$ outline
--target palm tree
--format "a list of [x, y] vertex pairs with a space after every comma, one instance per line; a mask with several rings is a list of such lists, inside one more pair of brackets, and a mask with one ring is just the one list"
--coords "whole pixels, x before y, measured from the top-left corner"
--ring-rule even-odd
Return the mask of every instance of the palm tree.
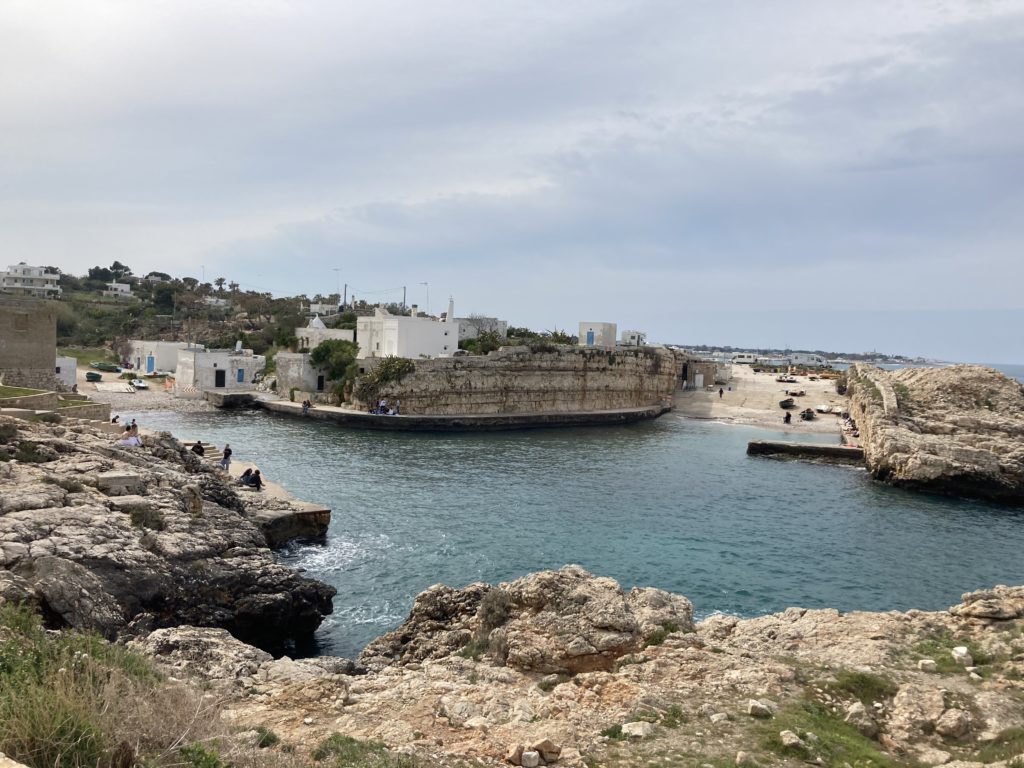
[[224, 286], [226, 282], [225, 278], [219, 277], [213, 282], [217, 287], [219, 295], [223, 296], [224, 290]]

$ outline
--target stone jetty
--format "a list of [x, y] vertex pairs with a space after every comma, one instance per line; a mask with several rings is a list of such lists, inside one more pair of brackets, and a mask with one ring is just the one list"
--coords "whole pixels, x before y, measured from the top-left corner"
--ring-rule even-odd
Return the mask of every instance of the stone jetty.
[[276, 563], [267, 542], [279, 543], [286, 533], [310, 535], [323, 534], [329, 514], [310, 517], [306, 505], [239, 489], [227, 474], [195, 456], [170, 434], [146, 435], [140, 447], [119, 447], [108, 433], [85, 424], [67, 426], [0, 418], [0, 598], [35, 604], [53, 625], [93, 629], [110, 638], [180, 624], [224, 628], [236, 637], [263, 648], [276, 649], [311, 635], [332, 608], [333, 587], [301, 576]]
[[911, 368], [888, 372], [865, 364], [854, 364], [848, 373], [851, 397], [851, 411], [860, 429], [867, 467], [877, 479], [906, 488], [958, 496], [985, 499], [1024, 506], [1024, 386], [994, 369], [981, 366], [960, 365], [941, 368]]

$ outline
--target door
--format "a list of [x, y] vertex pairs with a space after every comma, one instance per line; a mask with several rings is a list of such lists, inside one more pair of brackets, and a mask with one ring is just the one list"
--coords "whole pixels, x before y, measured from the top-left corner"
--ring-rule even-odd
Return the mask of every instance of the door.
[[325, 386], [325, 375], [318, 375], [317, 380], [317, 391], [323, 391]]
[[215, 387], [220, 388], [224, 388], [226, 385], [226, 371], [222, 369], [215, 370]]
[[588, 330], [586, 336], [586, 346], [594, 346], [595, 340], [595, 335], [593, 330]]
[[238, 369], [236, 379], [238, 383], [244, 383], [244, 369]]
[[155, 357], [151, 354], [147, 356], [146, 363], [146, 369], [147, 373], [153, 373], [155, 370]]
[[694, 375], [694, 385], [695, 389], [703, 389], [704, 385], [704, 373], [698, 373]]

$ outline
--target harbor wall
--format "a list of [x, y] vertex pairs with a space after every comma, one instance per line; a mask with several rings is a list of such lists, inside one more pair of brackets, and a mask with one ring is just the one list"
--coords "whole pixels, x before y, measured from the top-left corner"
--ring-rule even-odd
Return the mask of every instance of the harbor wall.
[[660, 403], [674, 393], [681, 361], [672, 350], [652, 347], [608, 350], [591, 348], [553, 347], [549, 350], [535, 351], [525, 347], [506, 347], [485, 356], [470, 356], [416, 361], [416, 370], [396, 382], [389, 382], [379, 388], [377, 397], [401, 401], [401, 413], [406, 414], [455, 416], [473, 414], [556, 413], [641, 408]]

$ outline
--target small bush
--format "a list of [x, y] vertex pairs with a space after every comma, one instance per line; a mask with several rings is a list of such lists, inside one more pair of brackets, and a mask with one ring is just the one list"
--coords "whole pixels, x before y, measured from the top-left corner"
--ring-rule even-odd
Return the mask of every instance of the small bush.
[[679, 627], [675, 622], [667, 621], [662, 624], [660, 628], [654, 631], [645, 638], [644, 647], [648, 647], [661, 645], [669, 635], [679, 631]]
[[59, 414], [52, 412], [45, 412], [35, 416], [32, 420], [34, 421], [52, 424], [61, 424], [62, 418]]
[[82, 483], [74, 479], [48, 475], [42, 478], [43, 482], [56, 485], [69, 492], [75, 493], [84, 491], [85, 487]]
[[43, 463], [50, 460], [50, 458], [41, 453], [38, 446], [34, 443], [26, 441], [20, 444], [14, 458], [25, 463]]
[[896, 694], [898, 687], [893, 681], [873, 674], [845, 670], [836, 674], [836, 681], [825, 684], [826, 689], [835, 694], [850, 696], [860, 701], [867, 706], [871, 706], [873, 702], [881, 701]]
[[2, 423], [0, 426], [0, 443], [6, 444], [18, 434], [18, 430], [17, 426], [11, 423]]
[[508, 620], [511, 606], [511, 598], [505, 590], [496, 587], [489, 590], [482, 598], [477, 614], [482, 628], [488, 632], [502, 625]]
[[478, 660], [487, 651], [488, 645], [486, 640], [477, 637], [472, 639], [455, 654], [466, 659]]
[[987, 744], [979, 750], [976, 757], [980, 762], [989, 763], [1008, 759], [1018, 755], [1024, 754], [1024, 727], [1013, 727], [1001, 731], [994, 740]]
[[179, 749], [179, 754], [187, 761], [186, 764], [195, 768], [227, 768], [216, 751], [210, 750], [198, 744], [193, 744]]
[[619, 741], [626, 740], [628, 737], [623, 732], [621, 724], [615, 724], [599, 732], [600, 735], [613, 740]]
[[684, 723], [688, 722], [688, 718], [679, 705], [671, 705], [662, 715], [660, 721], [661, 725], [668, 728], [677, 728]]
[[272, 747], [276, 745], [280, 742], [280, 738], [273, 731], [262, 726], [257, 726], [255, 729], [259, 735], [259, 739], [257, 741], [257, 747], [263, 749]]
[[133, 526], [150, 530], [161, 531], [165, 530], [166, 523], [162, 513], [157, 509], [146, 507], [141, 507], [132, 510], [130, 513], [131, 522]]

